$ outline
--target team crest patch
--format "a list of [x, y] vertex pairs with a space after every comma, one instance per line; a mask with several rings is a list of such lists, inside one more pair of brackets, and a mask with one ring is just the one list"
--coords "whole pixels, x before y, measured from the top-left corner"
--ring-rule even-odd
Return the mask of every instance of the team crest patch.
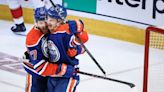
[[60, 55], [59, 51], [57, 47], [53, 42], [54, 41], [48, 40], [48, 45], [47, 43], [48, 47], [48, 51], [49, 57], [52, 63], [53, 61], [54, 63], [58, 61], [60, 59]]

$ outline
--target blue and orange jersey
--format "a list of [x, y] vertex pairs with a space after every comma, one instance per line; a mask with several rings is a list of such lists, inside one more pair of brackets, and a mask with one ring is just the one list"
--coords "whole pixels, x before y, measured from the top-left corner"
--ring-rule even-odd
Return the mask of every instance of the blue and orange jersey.
[[[75, 56], [81, 54], [85, 51], [80, 44], [76, 38], [74, 34], [71, 34], [68, 24], [63, 24], [55, 30], [54, 29], [53, 33], [46, 35], [34, 27], [33, 27], [27, 35], [26, 40], [26, 44], [27, 50], [30, 56], [29, 62], [24, 62], [24, 67], [25, 69], [28, 73], [40, 76], [56, 76], [58, 70], [61, 70], [59, 66], [62, 66], [64, 62], [64, 64], [63, 71], [67, 71], [68, 69], [64, 67], [69, 67], [71, 66], [78, 65], [78, 59], [75, 58]], [[88, 39], [88, 35], [86, 31], [82, 31], [81, 33], [76, 35], [77, 36], [81, 39], [81, 40], [84, 44]], [[47, 43], [48, 58], [47, 56], [47, 59], [43, 49], [44, 45], [43, 43]], [[59, 75], [62, 74], [64, 73], [59, 73]], [[51, 61], [50, 62], [46, 61], [47, 60]], [[53, 63], [49, 63], [51, 62], [55, 62]], [[46, 59], [45, 61], [45, 57]]]
[[44, 56], [42, 52], [42, 48], [41, 47], [43, 39], [45, 39], [46, 38], [44, 34], [39, 30], [37, 28], [33, 27], [27, 35], [26, 40], [26, 44], [27, 50], [30, 56], [30, 60], [33, 65], [37, 64], [41, 60], [45, 57]]
[[24, 62], [24, 67], [25, 69], [28, 73], [37, 75], [42, 76], [48, 76], [56, 74], [56, 73], [58, 66], [57, 64], [53, 64], [46, 61], [45, 58], [45, 57], [42, 50], [42, 46], [44, 42], [45, 40], [46, 42], [46, 35], [41, 32], [41, 31], [34, 27], [33, 27], [27, 35], [26, 40], [26, 44], [27, 50], [30, 56], [29, 61], [30, 62]]
[[[68, 24], [64, 24], [62, 25], [55, 30], [50, 34], [48, 36], [48, 48], [52, 48], [54, 49], [50, 49], [49, 52], [50, 52], [49, 57], [52, 62], [55, 62], [60, 64], [61, 63], [65, 63], [69, 65], [78, 65], [78, 59], [77, 59], [74, 57], [84, 52], [84, 50], [81, 45], [78, 41], [75, 36], [75, 35], [70, 33], [69, 25]], [[83, 43], [85, 43], [88, 39], [88, 35], [86, 31], [81, 32], [80, 34], [76, 35], [77, 36], [80, 38]], [[53, 50], [52, 52], [56, 51], [54, 52], [56, 53], [51, 53], [51, 50]]]

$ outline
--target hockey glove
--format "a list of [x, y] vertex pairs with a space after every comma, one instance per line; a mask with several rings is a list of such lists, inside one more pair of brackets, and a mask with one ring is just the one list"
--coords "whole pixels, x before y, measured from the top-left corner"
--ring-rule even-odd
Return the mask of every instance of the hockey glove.
[[56, 75], [60, 77], [63, 77], [68, 78], [72, 77], [75, 71], [75, 68], [73, 66], [69, 65], [67, 65], [63, 63], [64, 64], [59, 64], [58, 69]]
[[69, 26], [69, 29], [72, 35], [73, 34], [78, 34], [82, 32], [84, 28], [84, 25], [82, 20], [71, 20], [67, 21], [67, 22]]
[[29, 59], [30, 57], [28, 52], [26, 51], [25, 50], [23, 57], [23, 59]]

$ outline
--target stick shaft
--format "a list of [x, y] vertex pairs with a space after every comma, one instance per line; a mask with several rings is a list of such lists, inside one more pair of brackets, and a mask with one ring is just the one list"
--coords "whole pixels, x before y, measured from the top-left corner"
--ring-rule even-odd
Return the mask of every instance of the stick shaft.
[[93, 56], [87, 48], [78, 37], [76, 37], [80, 43], [81, 45], [85, 50], [90, 57], [98, 67], [102, 72], [105, 76], [106, 74], [106, 72], [104, 70]]
[[123, 84], [130, 86], [132, 88], [136, 86], [132, 83], [127, 82], [120, 80], [115, 79], [102, 76], [94, 74], [84, 72], [80, 71], [76, 71], [80, 74], [81, 74], [89, 76], [98, 78], [107, 80], [112, 81]]

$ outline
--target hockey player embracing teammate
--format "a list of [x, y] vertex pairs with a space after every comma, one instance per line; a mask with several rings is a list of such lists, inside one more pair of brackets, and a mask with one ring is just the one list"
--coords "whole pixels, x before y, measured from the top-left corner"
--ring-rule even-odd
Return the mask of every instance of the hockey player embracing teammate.
[[67, 12], [65, 8], [58, 4], [57, 3], [56, 7], [51, 7], [47, 10], [43, 7], [35, 10], [35, 16], [36, 24], [33, 29], [29, 32], [27, 36], [26, 41], [27, 50], [26, 55], [29, 55], [29, 59], [25, 61], [23, 65], [25, 69], [28, 73], [26, 92], [75, 92], [77, 86], [79, 82], [79, 76], [76, 71], [77, 71], [78, 67], [79, 61], [76, 57], [76, 56], [85, 52], [84, 48], [81, 45], [78, 41], [76, 37], [80, 38], [80, 40], [84, 43], [88, 41], [88, 35], [86, 31], [84, 31], [84, 25], [82, 21], [81, 20], [77, 20], [65, 21], [67, 14]]

